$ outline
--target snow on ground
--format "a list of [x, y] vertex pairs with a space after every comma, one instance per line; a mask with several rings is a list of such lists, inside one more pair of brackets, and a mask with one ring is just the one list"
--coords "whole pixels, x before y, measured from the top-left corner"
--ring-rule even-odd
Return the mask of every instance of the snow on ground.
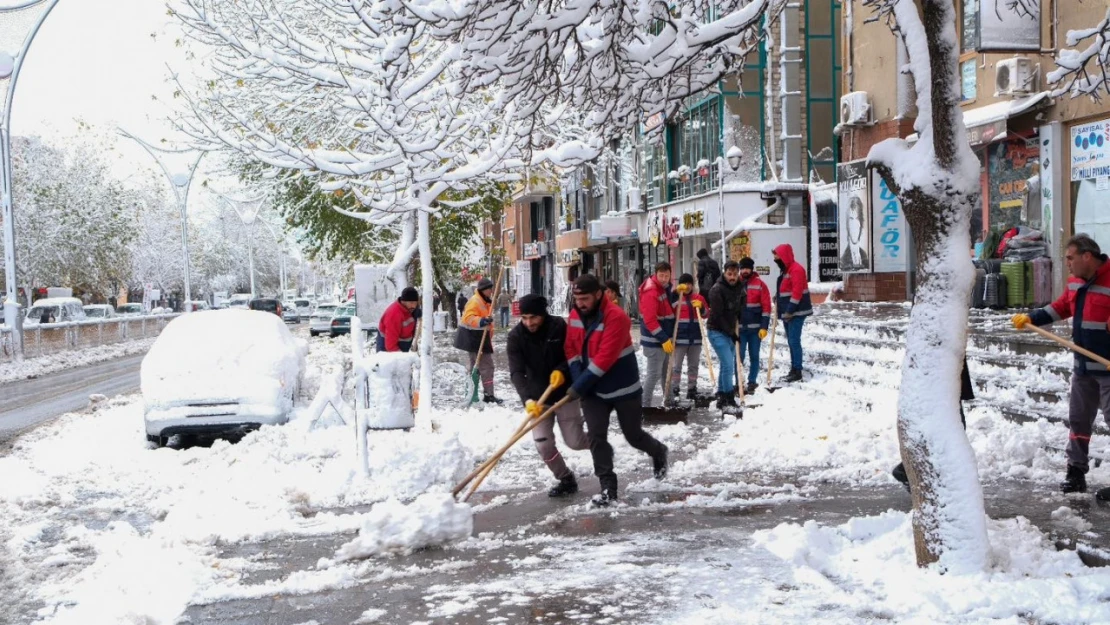
[[7, 362], [0, 364], [0, 384], [37, 377], [65, 370], [116, 359], [135, 354], [144, 353], [150, 348], [156, 337], [56, 353], [34, 358], [27, 358], [22, 363]]

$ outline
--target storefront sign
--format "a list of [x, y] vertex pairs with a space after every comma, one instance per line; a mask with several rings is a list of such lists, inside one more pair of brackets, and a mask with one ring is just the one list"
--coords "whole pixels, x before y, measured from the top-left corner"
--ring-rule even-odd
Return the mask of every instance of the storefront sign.
[[1075, 126], [1071, 127], [1071, 180], [1075, 181], [1110, 176], [1110, 119], [1097, 122]]
[[632, 220], [630, 216], [624, 215], [605, 215], [600, 217], [599, 222], [599, 233], [605, 237], [610, 238], [618, 238], [628, 236], [632, 233]]
[[647, 117], [644, 122], [644, 131], [649, 132], [663, 124], [665, 120], [665, 116], [661, 111]]
[[906, 270], [908, 247], [907, 242], [908, 232], [903, 211], [897, 196], [889, 189], [886, 182], [874, 171], [871, 182], [873, 215], [873, 243], [872, 247], [874, 259], [873, 268], [875, 273], [894, 272], [902, 272]]
[[817, 217], [817, 235], [818, 257], [817, 275], [820, 282], [840, 281], [842, 277], [839, 270], [839, 254], [838, 231], [836, 198], [835, 194], [829, 193], [822, 194], [810, 193], [811, 209]]
[[1003, 138], [1006, 134], [1007, 127], [1005, 119], [994, 122], [972, 127], [967, 129], [969, 144], [975, 146], [991, 142]]
[[698, 229], [705, 227], [705, 214], [703, 210], [687, 211], [683, 216], [682, 225], [683, 231]]
[[525, 243], [523, 247], [523, 257], [527, 260], [532, 260], [540, 258], [543, 254], [542, 248], [543, 248], [542, 242], [531, 242], [529, 243]]
[[579, 250], [565, 250], [560, 253], [559, 262], [559, 266], [566, 267], [578, 265], [581, 261], [581, 254]]
[[677, 216], [668, 217], [666, 210], [663, 211], [661, 231], [662, 230], [663, 239], [668, 247], [678, 247], [681, 234], [680, 222]]
[[1027, 200], [1028, 181], [1035, 173], [1038, 167], [1039, 149], [1038, 138], [1026, 139], [1016, 139], [994, 144], [988, 152], [988, 187], [989, 221], [988, 228], [1014, 226], [1025, 223], [1022, 210]]
[[866, 164], [863, 160], [838, 165], [837, 172], [839, 218], [838, 222], [840, 265], [840, 273], [867, 273], [872, 271], [871, 259], [870, 214], [870, 202]]
[[740, 233], [729, 241], [729, 259], [737, 262], [746, 257], [751, 257], [751, 241], [749, 233], [745, 231]]

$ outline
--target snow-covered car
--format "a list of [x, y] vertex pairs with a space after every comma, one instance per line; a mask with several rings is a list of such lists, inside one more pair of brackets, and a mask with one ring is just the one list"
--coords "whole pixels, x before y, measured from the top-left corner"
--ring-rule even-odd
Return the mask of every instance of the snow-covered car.
[[227, 305], [228, 308], [244, 308], [248, 309], [252, 298], [250, 294], [235, 294], [228, 300]]
[[339, 305], [333, 302], [318, 304], [309, 319], [310, 335], [315, 337], [319, 334], [330, 332], [332, 316]]
[[182, 315], [167, 324], [142, 362], [140, 379], [147, 439], [159, 446], [165, 445], [169, 437], [178, 434], [213, 436], [232, 435], [287, 421], [300, 385], [307, 347], [303, 340], [296, 339], [282, 321], [274, 314], [251, 310], [229, 309]]
[[313, 312], [313, 305], [311, 301], [305, 298], [297, 298], [292, 302], [295, 306], [296, 311], [301, 319], [309, 319]]
[[111, 305], [87, 305], [83, 307], [87, 319], [108, 319], [115, 318], [116, 315], [115, 310]]
[[45, 298], [35, 301], [28, 311], [24, 324], [33, 325], [43, 322], [52, 323], [60, 323], [84, 320], [86, 316], [80, 299], [69, 297], [60, 297], [56, 298]]
[[143, 308], [141, 303], [127, 303], [120, 306], [117, 310], [117, 315], [122, 316], [137, 316], [143, 314]]
[[287, 323], [300, 323], [300, 317], [297, 306], [293, 302], [288, 301], [282, 302], [281, 315], [283, 320]]
[[335, 311], [331, 319], [329, 326], [329, 330], [330, 336], [334, 338], [341, 335], [350, 333], [351, 329], [351, 318], [357, 315], [355, 303], [351, 302], [342, 306]]

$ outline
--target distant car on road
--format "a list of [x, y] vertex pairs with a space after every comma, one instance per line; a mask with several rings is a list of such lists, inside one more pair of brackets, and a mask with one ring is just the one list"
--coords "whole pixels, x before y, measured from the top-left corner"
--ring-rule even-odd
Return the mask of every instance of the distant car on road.
[[199, 311], [208, 310], [211, 308], [207, 301], [199, 300], [192, 300], [186, 302], [184, 306], [184, 310], [191, 312], [195, 311]]
[[116, 317], [115, 309], [110, 305], [87, 305], [83, 307], [87, 319], [110, 319]]
[[252, 298], [250, 294], [235, 294], [227, 301], [227, 308], [248, 308]]
[[330, 336], [333, 338], [344, 334], [349, 334], [351, 330], [351, 318], [357, 315], [354, 302], [344, 305], [335, 310], [330, 322], [329, 327]]
[[117, 312], [118, 316], [136, 316], [144, 314], [143, 308], [142, 304], [136, 303], [127, 303], [118, 307]]
[[43, 323], [60, 323], [84, 320], [86, 316], [80, 299], [69, 297], [60, 297], [56, 298], [45, 298], [35, 301], [27, 313], [25, 324], [32, 325]]
[[287, 323], [300, 323], [300, 318], [297, 306], [292, 302], [287, 301], [282, 303], [282, 319]]
[[283, 307], [282, 302], [274, 298], [257, 298], [249, 301], [249, 309], [254, 310], [272, 313], [283, 319]]
[[295, 305], [297, 312], [301, 319], [309, 319], [313, 312], [313, 303], [309, 300], [305, 298], [298, 298], [291, 302]]
[[200, 312], [175, 318], [163, 330], [142, 362], [140, 382], [144, 405], [145, 430], [148, 441], [163, 447], [172, 435], [233, 436], [266, 426], [287, 422], [299, 389], [307, 347], [303, 340], [296, 339], [282, 321], [274, 315], [248, 310], [232, 309]]
[[324, 333], [330, 333], [332, 318], [339, 305], [333, 302], [327, 302], [318, 304], [310, 317], [309, 321], [310, 335], [313, 336]]

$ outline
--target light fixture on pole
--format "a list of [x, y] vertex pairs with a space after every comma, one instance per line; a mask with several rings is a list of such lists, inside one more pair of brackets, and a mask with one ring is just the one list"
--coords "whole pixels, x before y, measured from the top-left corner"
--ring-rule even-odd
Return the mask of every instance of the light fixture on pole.
[[731, 146], [727, 152], [725, 157], [718, 157], [717, 162], [719, 177], [718, 193], [719, 199], [719, 218], [721, 261], [722, 267], [727, 260], [727, 256], [725, 236], [725, 210], [723, 197], [723, 193], [725, 177], [725, 167], [726, 161], [732, 173], [737, 171], [742, 163], [743, 153], [741, 149], [736, 146]]
[[[5, 321], [11, 329], [11, 345], [13, 361], [23, 361], [23, 322], [18, 297], [17, 283], [16, 244], [13, 199], [13, 175], [11, 157], [11, 114], [14, 94], [23, 63], [31, 45], [42, 24], [59, 0], [28, 0], [14, 2], [10, 1], [0, 7], [0, 87], [4, 92], [4, 107], [0, 114], [0, 218], [3, 222], [4, 238], [5, 295], [3, 303]], [[27, 293], [28, 306], [31, 293]]]
[[233, 209], [244, 225], [250, 228], [247, 235], [250, 289], [252, 299], [258, 297], [256, 288], [253, 246], [253, 224], [261, 211], [263, 203], [267, 200], [267, 196], [261, 196], [257, 198], [246, 200], [235, 199], [221, 193], [215, 193], [219, 197]]
[[[133, 140], [145, 149], [157, 163], [170, 183], [178, 203], [180, 213], [183, 261], [183, 308], [186, 313], [192, 311], [188, 302], [192, 301], [189, 248], [188, 241], [187, 203], [190, 186], [196, 171], [205, 152], [193, 149], [167, 149], [156, 147], [119, 127], [118, 132], [125, 137]], [[180, 155], [185, 158], [182, 170], [171, 170], [171, 165], [168, 161], [174, 155]]]

